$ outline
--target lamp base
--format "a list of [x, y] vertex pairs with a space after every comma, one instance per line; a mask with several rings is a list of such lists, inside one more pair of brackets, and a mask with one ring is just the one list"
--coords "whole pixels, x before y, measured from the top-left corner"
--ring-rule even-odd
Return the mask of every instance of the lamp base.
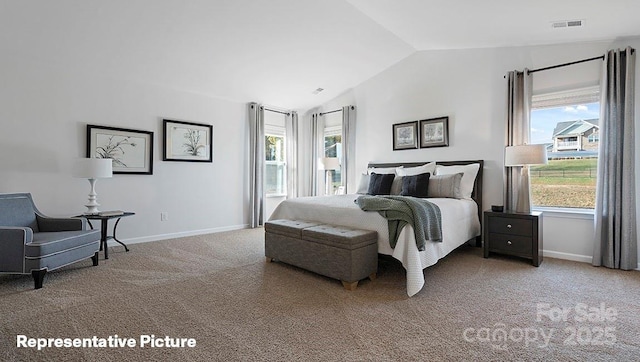
[[101, 205], [97, 202], [97, 195], [95, 191], [95, 187], [96, 179], [88, 179], [91, 187], [90, 192], [88, 195], [88, 203], [84, 205], [87, 207], [87, 211], [83, 214], [88, 215], [95, 214], [99, 213], [98, 207]]
[[89, 203], [84, 205], [87, 209], [84, 213], [85, 215], [89, 215], [98, 214], [99, 212], [98, 207], [101, 205], [97, 203], [95, 197], [92, 200], [90, 196], [89, 199]]
[[333, 190], [332, 180], [333, 178], [333, 170], [326, 170], [325, 186], [325, 195], [331, 195]]
[[531, 213], [531, 194], [529, 178], [529, 169], [527, 165], [521, 167], [520, 183], [520, 187], [518, 191], [518, 196], [516, 202], [516, 212], [521, 213]]
[[92, 207], [87, 206], [87, 211], [84, 212], [83, 215], [96, 215], [100, 213], [96, 206]]

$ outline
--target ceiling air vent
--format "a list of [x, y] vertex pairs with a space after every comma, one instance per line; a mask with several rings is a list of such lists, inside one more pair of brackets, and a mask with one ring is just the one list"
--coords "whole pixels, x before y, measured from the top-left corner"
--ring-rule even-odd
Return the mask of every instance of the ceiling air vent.
[[583, 25], [583, 20], [571, 20], [567, 21], [556, 21], [551, 23], [553, 29], [554, 28], [559, 28], [578, 27], [582, 27]]

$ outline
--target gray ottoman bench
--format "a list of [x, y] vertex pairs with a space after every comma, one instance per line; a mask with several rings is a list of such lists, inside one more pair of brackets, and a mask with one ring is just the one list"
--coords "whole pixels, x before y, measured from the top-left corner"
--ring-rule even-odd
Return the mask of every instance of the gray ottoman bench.
[[323, 224], [309, 221], [280, 219], [265, 222], [265, 255], [268, 261], [279, 261], [289, 264], [332, 278], [341, 280], [344, 287], [349, 290], [356, 289], [359, 280], [369, 277], [372, 281], [376, 276], [378, 259], [377, 232], [350, 228], [342, 226]]

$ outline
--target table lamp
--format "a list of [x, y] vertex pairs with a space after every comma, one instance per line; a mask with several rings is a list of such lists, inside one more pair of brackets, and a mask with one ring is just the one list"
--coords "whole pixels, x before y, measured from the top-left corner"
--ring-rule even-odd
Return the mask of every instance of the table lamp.
[[112, 159], [90, 158], [81, 158], [83, 159], [78, 159], [75, 165], [73, 176], [79, 178], [88, 178], [90, 185], [90, 192], [88, 196], [88, 204], [86, 204], [87, 210], [84, 214], [96, 214], [99, 212], [98, 207], [101, 205], [97, 203], [97, 195], [95, 191], [95, 183], [98, 178], [111, 178], [113, 174], [112, 169]]
[[[527, 145], [509, 146], [505, 148], [505, 167], [522, 167], [516, 207], [516, 212], [529, 213], [531, 212], [530, 198], [529, 165], [544, 164], [548, 164], [546, 144], [535, 144], [533, 145]], [[525, 194], [529, 196], [525, 199]]]

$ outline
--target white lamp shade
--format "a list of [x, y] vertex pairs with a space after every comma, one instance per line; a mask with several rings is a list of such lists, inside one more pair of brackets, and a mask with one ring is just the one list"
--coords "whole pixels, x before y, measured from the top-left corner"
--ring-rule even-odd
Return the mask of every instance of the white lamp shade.
[[320, 170], [335, 170], [340, 169], [340, 162], [339, 158], [333, 157], [327, 157], [319, 159], [318, 165]]
[[81, 158], [76, 161], [73, 174], [74, 177], [91, 179], [104, 178], [109, 178], [113, 176], [112, 167], [112, 159], [90, 158]]
[[535, 144], [533, 145], [527, 145], [509, 146], [505, 148], [505, 166], [509, 167], [540, 164], [548, 164], [546, 144]]

